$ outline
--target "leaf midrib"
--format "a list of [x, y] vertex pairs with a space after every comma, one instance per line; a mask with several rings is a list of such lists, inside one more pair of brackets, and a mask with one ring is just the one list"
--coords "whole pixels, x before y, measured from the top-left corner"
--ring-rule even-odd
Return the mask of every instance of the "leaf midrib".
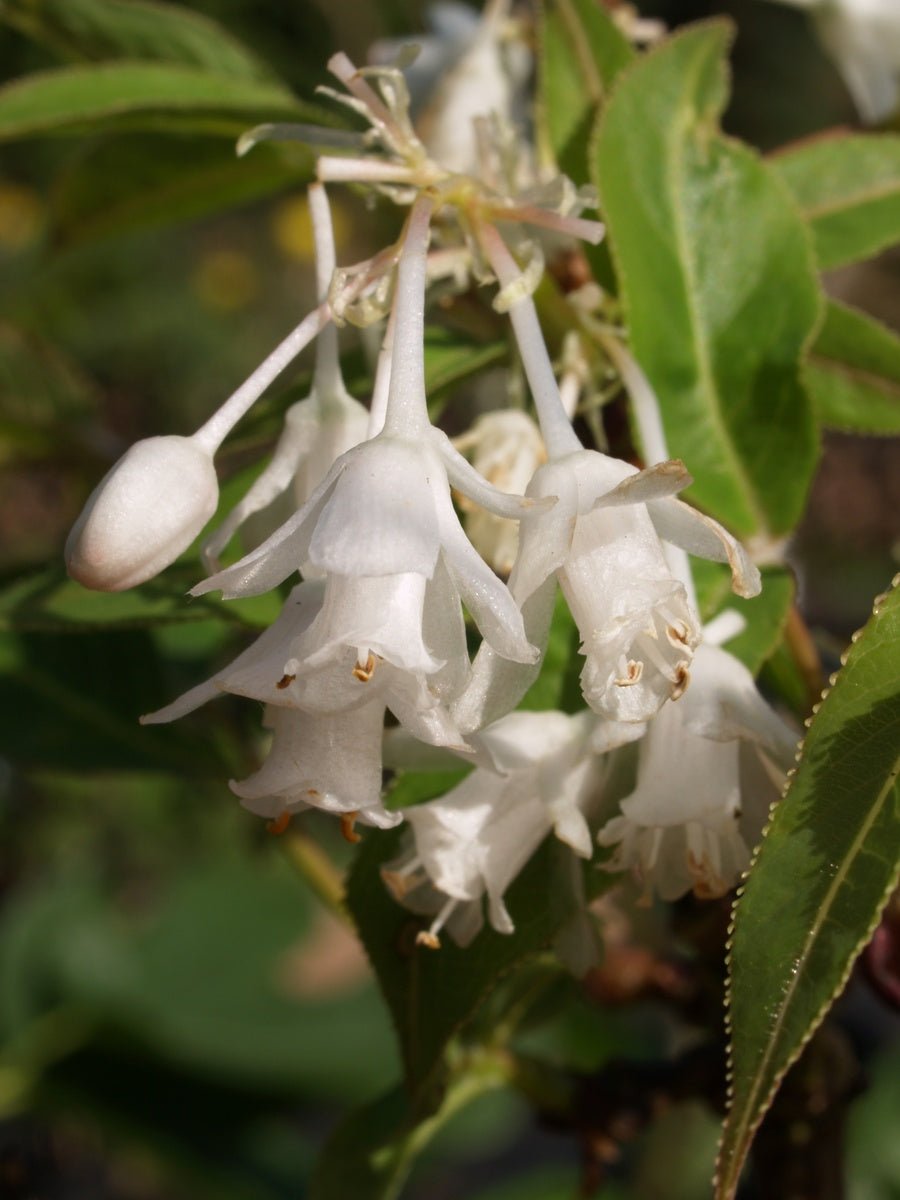
[[864, 191], [856, 192], [844, 196], [840, 199], [809, 206], [801, 205], [802, 212], [806, 218], [814, 220], [842, 213], [850, 208], [858, 207], [892, 197], [900, 200], [900, 183], [894, 182]]
[[894, 379], [878, 374], [874, 370], [854, 366], [843, 360], [820, 353], [814, 352], [810, 356], [809, 365], [832, 371], [839, 375], [846, 376], [856, 382], [860, 382], [900, 400], [900, 380]]
[[686, 286], [686, 306], [701, 373], [701, 386], [707, 397], [712, 422], [748, 509], [757, 526], [757, 532], [768, 533], [768, 521], [757, 500], [756, 494], [724, 419], [719, 401], [719, 394], [710, 358], [709, 349], [696, 303], [697, 287], [693, 262], [681, 207], [677, 201], [678, 194], [684, 194], [683, 173], [679, 166], [684, 157], [678, 153], [678, 147], [689, 140], [688, 122], [692, 116], [684, 112], [667, 144], [667, 156], [671, 170], [670, 178], [677, 180], [679, 187], [669, 191], [677, 247], [683, 264]]

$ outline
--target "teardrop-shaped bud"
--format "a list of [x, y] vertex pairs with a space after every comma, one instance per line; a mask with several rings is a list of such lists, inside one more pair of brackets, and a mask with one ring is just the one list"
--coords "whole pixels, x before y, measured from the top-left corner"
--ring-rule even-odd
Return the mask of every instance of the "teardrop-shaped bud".
[[139, 441], [128, 450], [93, 491], [66, 541], [65, 558], [69, 575], [88, 588], [105, 591], [118, 591], [133, 587], [157, 575], [187, 548], [214, 514], [218, 500], [218, 482], [210, 454], [188, 437], [162, 436]]

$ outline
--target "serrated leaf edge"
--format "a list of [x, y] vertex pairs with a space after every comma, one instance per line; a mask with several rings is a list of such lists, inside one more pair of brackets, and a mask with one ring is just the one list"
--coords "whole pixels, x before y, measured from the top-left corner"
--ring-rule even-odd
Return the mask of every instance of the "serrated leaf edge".
[[[750, 864], [743, 873], [733, 902], [726, 943], [726, 965], [727, 979], [724, 1004], [724, 1023], [728, 1044], [726, 1056], [726, 1119], [719, 1138], [716, 1167], [713, 1182], [715, 1200], [733, 1200], [739, 1181], [740, 1173], [756, 1132], [761, 1124], [786, 1074], [796, 1062], [818, 1029], [827, 1012], [846, 985], [861, 949], [868, 943], [879, 923], [884, 906], [900, 882], [900, 862], [884, 893], [882, 901], [876, 908], [873, 919], [859, 940], [831, 994], [826, 1000], [757, 1108], [757, 1114], [748, 1125], [745, 1134], [746, 1143], [742, 1155], [723, 1165], [722, 1158], [727, 1124], [734, 1102], [734, 1072], [731, 1017], [732, 959], [737, 910], [746, 887], [746, 882], [755, 866], [772, 824], [775, 812], [788, 793], [802, 759], [806, 743], [806, 737], [798, 746], [795, 758], [796, 765], [789, 770], [780, 798], [772, 803], [761, 838], [752, 855]], [[823, 704], [836, 688], [842, 673], [840, 669], [830, 676], [828, 683], [804, 724], [808, 732]], [[900, 586], [900, 572], [893, 578], [890, 589], [875, 598], [871, 616], [878, 615], [881, 606], [890, 594]], [[855, 632], [841, 658], [841, 668], [845, 667], [851, 651], [865, 630], [863, 626]]]

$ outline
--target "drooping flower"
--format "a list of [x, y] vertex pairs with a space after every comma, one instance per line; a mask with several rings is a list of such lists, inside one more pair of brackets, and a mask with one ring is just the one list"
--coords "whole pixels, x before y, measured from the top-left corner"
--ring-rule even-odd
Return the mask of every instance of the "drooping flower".
[[385, 422], [380, 434], [340, 456], [305, 505], [257, 550], [194, 588], [194, 595], [220, 588], [226, 597], [257, 594], [272, 588], [297, 570], [316, 572], [326, 580], [323, 605], [314, 622], [297, 641], [296, 653], [285, 666], [285, 673], [298, 678], [349, 658], [348, 672], [369, 680], [383, 662], [428, 681], [440, 695], [460, 690], [469, 668], [460, 603], [464, 601], [484, 636], [501, 656], [533, 663], [540, 653], [528, 643], [515, 601], [467, 540], [451, 503], [450, 484], [503, 515], [520, 515], [529, 502], [494, 491], [428, 421], [425, 403], [423, 341], [425, 266], [430, 202], [421, 199], [414, 208], [400, 261], [395, 311], [396, 333]]
[[616, 720], [648, 721], [667, 699], [678, 699], [688, 685], [693, 654], [700, 637], [698, 617], [689, 604], [683, 584], [674, 577], [664, 555], [661, 536], [717, 560], [731, 559], [738, 594], [753, 595], [759, 590], [759, 574], [736, 544], [719, 525], [673, 498], [672, 493], [691, 482], [681, 463], [662, 464], [643, 472], [595, 451], [580, 450], [538, 469], [528, 495], [556, 494], [560, 500], [546, 519], [526, 517], [522, 526], [520, 555], [510, 582], [511, 590], [522, 605], [555, 573], [580, 631], [585, 662], [581, 686], [588, 704], [600, 715]]
[[[717, 523], [674, 498], [692, 480], [680, 461], [664, 462], [643, 471], [581, 446], [565, 411], [530, 295], [517, 294], [508, 309], [551, 460], [537, 470], [527, 493], [529, 497], [557, 496], [553, 509], [523, 514], [518, 556], [508, 583], [525, 616], [526, 629], [534, 644], [546, 643], [557, 578], [580, 631], [586, 660], [581, 682], [586, 700], [599, 715], [618, 721], [648, 721], [667, 699], [677, 699], [688, 685], [692, 655], [700, 637], [699, 622], [683, 585], [667, 562], [662, 541], [669, 541], [695, 554], [730, 563], [735, 591], [746, 597], [758, 593], [760, 575], [737, 542]], [[453, 709], [462, 729], [476, 729], [516, 705], [535, 673], [499, 663], [488, 647], [479, 652], [471, 681]], [[518, 268], [495, 229], [486, 226], [478, 232], [502, 288], [509, 293], [518, 285]]]
[[312, 807], [341, 817], [348, 838], [354, 821], [384, 829], [400, 824], [403, 814], [387, 812], [382, 802], [381, 746], [385, 706], [376, 700], [350, 710], [333, 713], [309, 713], [297, 708], [268, 706], [264, 723], [273, 733], [273, 742], [263, 765], [255, 774], [240, 782], [231, 781], [230, 788], [249, 811], [282, 824], [286, 818]]
[[823, 45], [836, 64], [864, 122], [874, 124], [887, 118], [896, 111], [900, 97], [900, 9], [895, 0], [781, 0], [812, 12]]
[[[403, 810], [411, 830], [404, 852], [381, 872], [392, 893], [411, 911], [435, 917], [429, 929], [418, 936], [421, 943], [434, 948], [445, 925], [459, 946], [468, 945], [483, 925], [483, 897], [487, 897], [490, 923], [498, 933], [511, 933], [514, 926], [503, 900], [506, 890], [551, 830], [580, 857], [589, 858], [593, 847], [585, 813], [598, 796], [606, 767], [593, 738], [599, 724], [589, 711], [573, 716], [555, 712], [515, 712], [480, 733], [477, 740], [492, 758], [494, 769], [478, 767], [442, 798]], [[641, 729], [618, 727], [618, 741], [629, 741]], [[607, 730], [602, 731], [602, 749], [610, 748], [616, 741]]]
[[665, 705], [650, 725], [640, 746], [636, 789], [621, 802], [621, 815], [610, 819], [597, 836], [601, 845], [617, 847], [608, 867], [612, 870], [634, 869], [640, 879], [665, 900], [672, 900], [692, 890], [702, 898], [721, 896], [731, 888], [749, 864], [751, 850], [759, 839], [771, 803], [778, 798], [796, 746], [796, 737], [759, 694], [749, 671], [738, 659], [716, 645], [704, 641], [695, 653], [690, 690], [677, 703]]

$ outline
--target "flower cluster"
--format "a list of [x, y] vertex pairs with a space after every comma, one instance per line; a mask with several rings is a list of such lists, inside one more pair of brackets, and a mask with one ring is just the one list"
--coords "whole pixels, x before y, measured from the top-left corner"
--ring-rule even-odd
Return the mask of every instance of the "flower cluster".
[[[312, 808], [335, 814], [351, 840], [356, 822], [384, 829], [405, 822], [404, 847], [383, 876], [401, 903], [432, 918], [421, 943], [437, 947], [442, 928], [464, 945], [482, 928], [484, 896], [494, 930], [513, 930], [504, 892], [540, 843], [552, 834], [573, 859], [590, 860], [597, 844], [612, 848], [607, 869], [632, 868], [664, 897], [722, 894], [744, 866], [793, 747], [791, 735], [758, 694], [749, 673], [701, 627], [684, 551], [729, 564], [737, 594], [756, 595], [761, 579], [742, 549], [722, 527], [676, 498], [692, 479], [683, 463], [668, 460], [663, 446], [644, 470], [581, 444], [563, 400], [531, 295], [543, 262], [537, 233], [524, 240], [522, 228], [596, 240], [603, 228], [578, 214], [589, 199], [562, 177], [538, 178], [530, 150], [511, 157], [510, 109], [517, 91], [498, 46], [505, 6], [495, 2], [462, 51], [440, 93], [444, 118], [480, 70], [495, 108], [476, 119], [469, 148], [442, 160], [433, 105], [430, 142], [412, 126], [403, 75], [389, 66], [358, 70], [341, 54], [330, 65], [370, 129], [356, 138], [276, 125], [252, 131], [242, 148], [265, 137], [337, 140], [353, 154], [321, 156], [311, 195], [320, 304], [192, 438], [153, 437], [133, 447], [93, 493], [66, 546], [69, 571], [87, 586], [116, 590], [150, 579], [178, 556], [206, 526], [218, 503], [213, 457], [231, 428], [302, 348], [318, 335], [312, 394], [289, 410], [272, 458], [242, 500], [205, 541], [202, 553], [211, 573], [191, 592], [254, 596], [293, 581], [278, 620], [233, 662], [145, 721], [172, 721], [225, 692], [262, 702], [272, 743], [260, 770], [231, 786], [247, 808], [283, 829], [293, 814]], [[484, 415], [454, 443], [429, 420], [425, 386], [425, 312], [432, 280], [458, 274], [500, 285], [493, 307], [509, 316], [537, 417], [509, 408]], [[324, 180], [369, 184], [409, 210], [398, 241], [359, 265], [337, 268]], [[583, 710], [573, 714], [515, 711], [541, 669], [559, 586], [581, 636]], [[381, 790], [385, 745], [430, 746], [473, 767], [463, 782], [438, 799], [398, 812], [386, 806]], [[387, 317], [370, 406], [349, 397], [341, 378], [335, 323], [371, 323]], [[229, 566], [222, 555], [250, 517], [288, 495], [294, 514]], [[481, 643], [470, 658], [465, 614]]]

